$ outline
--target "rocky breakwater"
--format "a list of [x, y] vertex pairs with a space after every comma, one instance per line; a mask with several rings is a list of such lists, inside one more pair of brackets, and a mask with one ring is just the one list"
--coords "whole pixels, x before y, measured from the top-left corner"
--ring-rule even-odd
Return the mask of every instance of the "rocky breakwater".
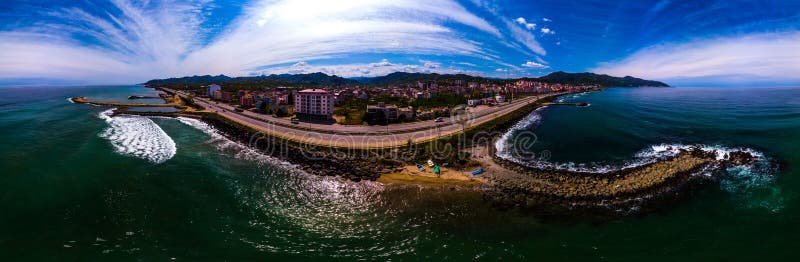
[[201, 114], [200, 119], [214, 128], [225, 136], [246, 146], [257, 149], [263, 154], [287, 161], [308, 173], [323, 176], [336, 176], [355, 181], [368, 180], [376, 180], [384, 173], [395, 172], [402, 168], [402, 163], [391, 160], [391, 150], [362, 150], [322, 147], [298, 144], [262, 133], [245, 126], [229, 121], [215, 114]]
[[754, 155], [744, 151], [734, 151], [719, 159], [716, 152], [704, 150], [698, 147], [693, 147], [686, 149], [682, 149], [678, 154], [644, 165], [601, 173], [578, 172], [567, 170], [548, 170], [529, 167], [495, 156], [494, 161], [508, 171], [486, 176], [492, 188], [487, 192], [487, 197], [502, 207], [514, 207], [538, 212], [543, 215], [559, 215], [566, 212], [584, 214], [616, 216], [655, 210], [667, 203], [686, 198], [698, 187], [716, 180], [718, 171], [734, 165], [748, 164], [754, 162]]

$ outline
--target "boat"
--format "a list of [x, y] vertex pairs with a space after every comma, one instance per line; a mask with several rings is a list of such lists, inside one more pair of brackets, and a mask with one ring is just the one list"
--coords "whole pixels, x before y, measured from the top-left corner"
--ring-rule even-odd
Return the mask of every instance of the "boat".
[[417, 163], [418, 164], [415, 164], [417, 168], [421, 171], [425, 171], [425, 169], [422, 165]]
[[482, 167], [480, 168], [479, 168], [471, 172], [473, 176], [474, 175], [478, 175], [483, 173], [484, 171]]
[[438, 165], [434, 165], [433, 169], [435, 174], [438, 175], [440, 174], [440, 169]]
[[427, 164], [429, 167], [433, 167], [435, 165], [433, 161], [429, 159], [427, 162]]

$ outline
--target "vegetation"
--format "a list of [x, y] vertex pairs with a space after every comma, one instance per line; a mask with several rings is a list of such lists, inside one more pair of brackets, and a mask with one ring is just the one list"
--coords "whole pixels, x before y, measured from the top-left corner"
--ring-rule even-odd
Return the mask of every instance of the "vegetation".
[[350, 125], [361, 125], [364, 121], [364, 117], [366, 113], [366, 103], [358, 99], [352, 98], [345, 101], [339, 106], [335, 107], [333, 114], [337, 116], [344, 116], [345, 118], [341, 124]]
[[451, 84], [456, 80], [463, 80], [469, 82], [488, 83], [497, 81], [494, 80], [476, 76], [472, 76], [464, 74], [442, 74], [430, 73], [432, 74], [419, 73], [395, 72], [385, 76], [375, 77], [369, 77], [355, 78], [360, 82], [367, 85], [381, 86], [410, 83], [418, 81], [425, 82], [431, 82], [441, 84]]
[[638, 87], [642, 86], [659, 87], [670, 87], [666, 84], [658, 81], [645, 80], [629, 76], [623, 77], [615, 77], [601, 74], [587, 73], [567, 73], [562, 71], [558, 71], [537, 79], [545, 82], [576, 85], [599, 85], [605, 87]]
[[145, 83], [146, 86], [159, 87], [167, 87], [175, 89], [197, 89], [205, 85], [214, 84], [218, 84], [222, 86], [224, 90], [230, 91], [237, 90], [259, 90], [264, 88], [282, 86], [305, 86], [310, 87], [333, 86], [346, 86], [360, 84], [355, 80], [343, 78], [335, 75], [331, 76], [323, 73], [312, 73], [310, 74], [288, 74], [248, 77], [229, 77], [224, 75], [214, 76], [209, 75], [162, 79], [151, 80]]
[[435, 97], [424, 99], [416, 99], [410, 104], [416, 109], [428, 109], [442, 107], [448, 107], [456, 105], [463, 105], [467, 103], [467, 98], [462, 95], [457, 94], [453, 92], [440, 92], [435, 95]]
[[330, 76], [324, 73], [267, 75], [248, 77], [229, 77], [224, 75], [214, 76], [207, 75], [176, 78], [149, 80], [145, 85], [154, 87], [159, 86], [177, 89], [197, 89], [202, 86], [216, 83], [220, 85], [226, 90], [230, 91], [239, 89], [250, 90], [282, 86], [316, 87], [361, 85], [372, 86], [384, 86], [414, 83], [418, 81], [428, 83], [436, 83], [440, 85], [453, 85], [457, 79], [466, 82], [500, 84], [512, 83], [518, 80], [525, 80], [574, 85], [599, 85], [605, 87], [619, 86], [624, 87], [646, 86], [661, 87], [668, 87], [668, 85], [662, 82], [646, 80], [628, 76], [624, 77], [615, 77], [606, 75], [590, 73], [568, 73], [560, 71], [538, 78], [502, 79], [494, 79], [462, 74], [435, 74], [395, 72], [385, 76], [375, 77], [363, 77], [350, 79], [337, 76]]

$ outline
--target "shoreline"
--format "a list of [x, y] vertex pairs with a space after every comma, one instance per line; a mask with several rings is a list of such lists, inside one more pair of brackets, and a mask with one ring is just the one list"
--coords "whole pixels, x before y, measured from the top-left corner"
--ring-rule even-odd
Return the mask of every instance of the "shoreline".
[[[480, 192], [497, 207], [537, 211], [543, 211], [547, 214], [563, 214], [567, 213], [617, 216], [650, 211], [658, 209], [660, 203], [670, 203], [690, 195], [694, 188], [714, 181], [714, 177], [696, 174], [711, 169], [728, 165], [733, 162], [746, 162], [753, 157], [745, 152], [738, 152], [736, 158], [718, 160], [710, 153], [696, 148], [682, 151], [675, 156], [658, 160], [645, 165], [598, 174], [563, 170], [543, 170], [526, 166], [498, 157], [495, 151], [494, 142], [505, 131], [530, 113], [553, 100], [555, 96], [528, 104], [510, 113], [472, 127], [456, 134], [440, 137], [429, 142], [417, 143], [422, 145], [449, 141], [462, 135], [483, 135], [476, 143], [455, 142], [473, 153], [465, 160], [474, 161], [485, 170], [484, 174], [473, 176], [468, 174], [471, 166], [455, 166], [444, 170], [441, 177], [434, 175], [430, 169], [420, 173], [413, 165], [414, 161], [397, 159], [398, 150], [405, 152], [403, 148], [351, 149], [344, 153], [331, 147], [309, 145], [271, 135], [211, 112], [128, 112], [124, 108], [114, 113], [150, 116], [192, 117], [204, 121], [229, 139], [258, 150], [263, 153], [289, 162], [311, 174], [323, 176], [335, 176], [354, 181], [370, 180], [393, 186], [412, 186], [475, 190]], [[411, 153], [417, 148], [404, 148]]]

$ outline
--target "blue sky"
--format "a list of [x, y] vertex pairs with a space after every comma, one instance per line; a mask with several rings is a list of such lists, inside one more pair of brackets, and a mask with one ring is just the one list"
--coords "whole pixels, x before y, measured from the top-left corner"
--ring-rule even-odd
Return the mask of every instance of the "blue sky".
[[203, 74], [239, 76], [284, 73], [322, 72], [348, 77], [384, 75], [394, 71], [460, 73], [503, 78], [543, 75], [555, 71], [581, 72], [586, 71], [622, 76], [628, 75], [664, 81], [674, 85], [800, 84], [800, 1], [679, 1], [675, 0], [633, 1], [586, 1], [395, 0], [347, 1], [301, 0], [282, 1], [266, 0], [235, 1], [231, 0], [149, 1], [119, 0], [104, 1], [82, 0], [71, 1], [7, 0], [0, 3], [0, 84], [120, 84], [137, 83], [156, 78]]

